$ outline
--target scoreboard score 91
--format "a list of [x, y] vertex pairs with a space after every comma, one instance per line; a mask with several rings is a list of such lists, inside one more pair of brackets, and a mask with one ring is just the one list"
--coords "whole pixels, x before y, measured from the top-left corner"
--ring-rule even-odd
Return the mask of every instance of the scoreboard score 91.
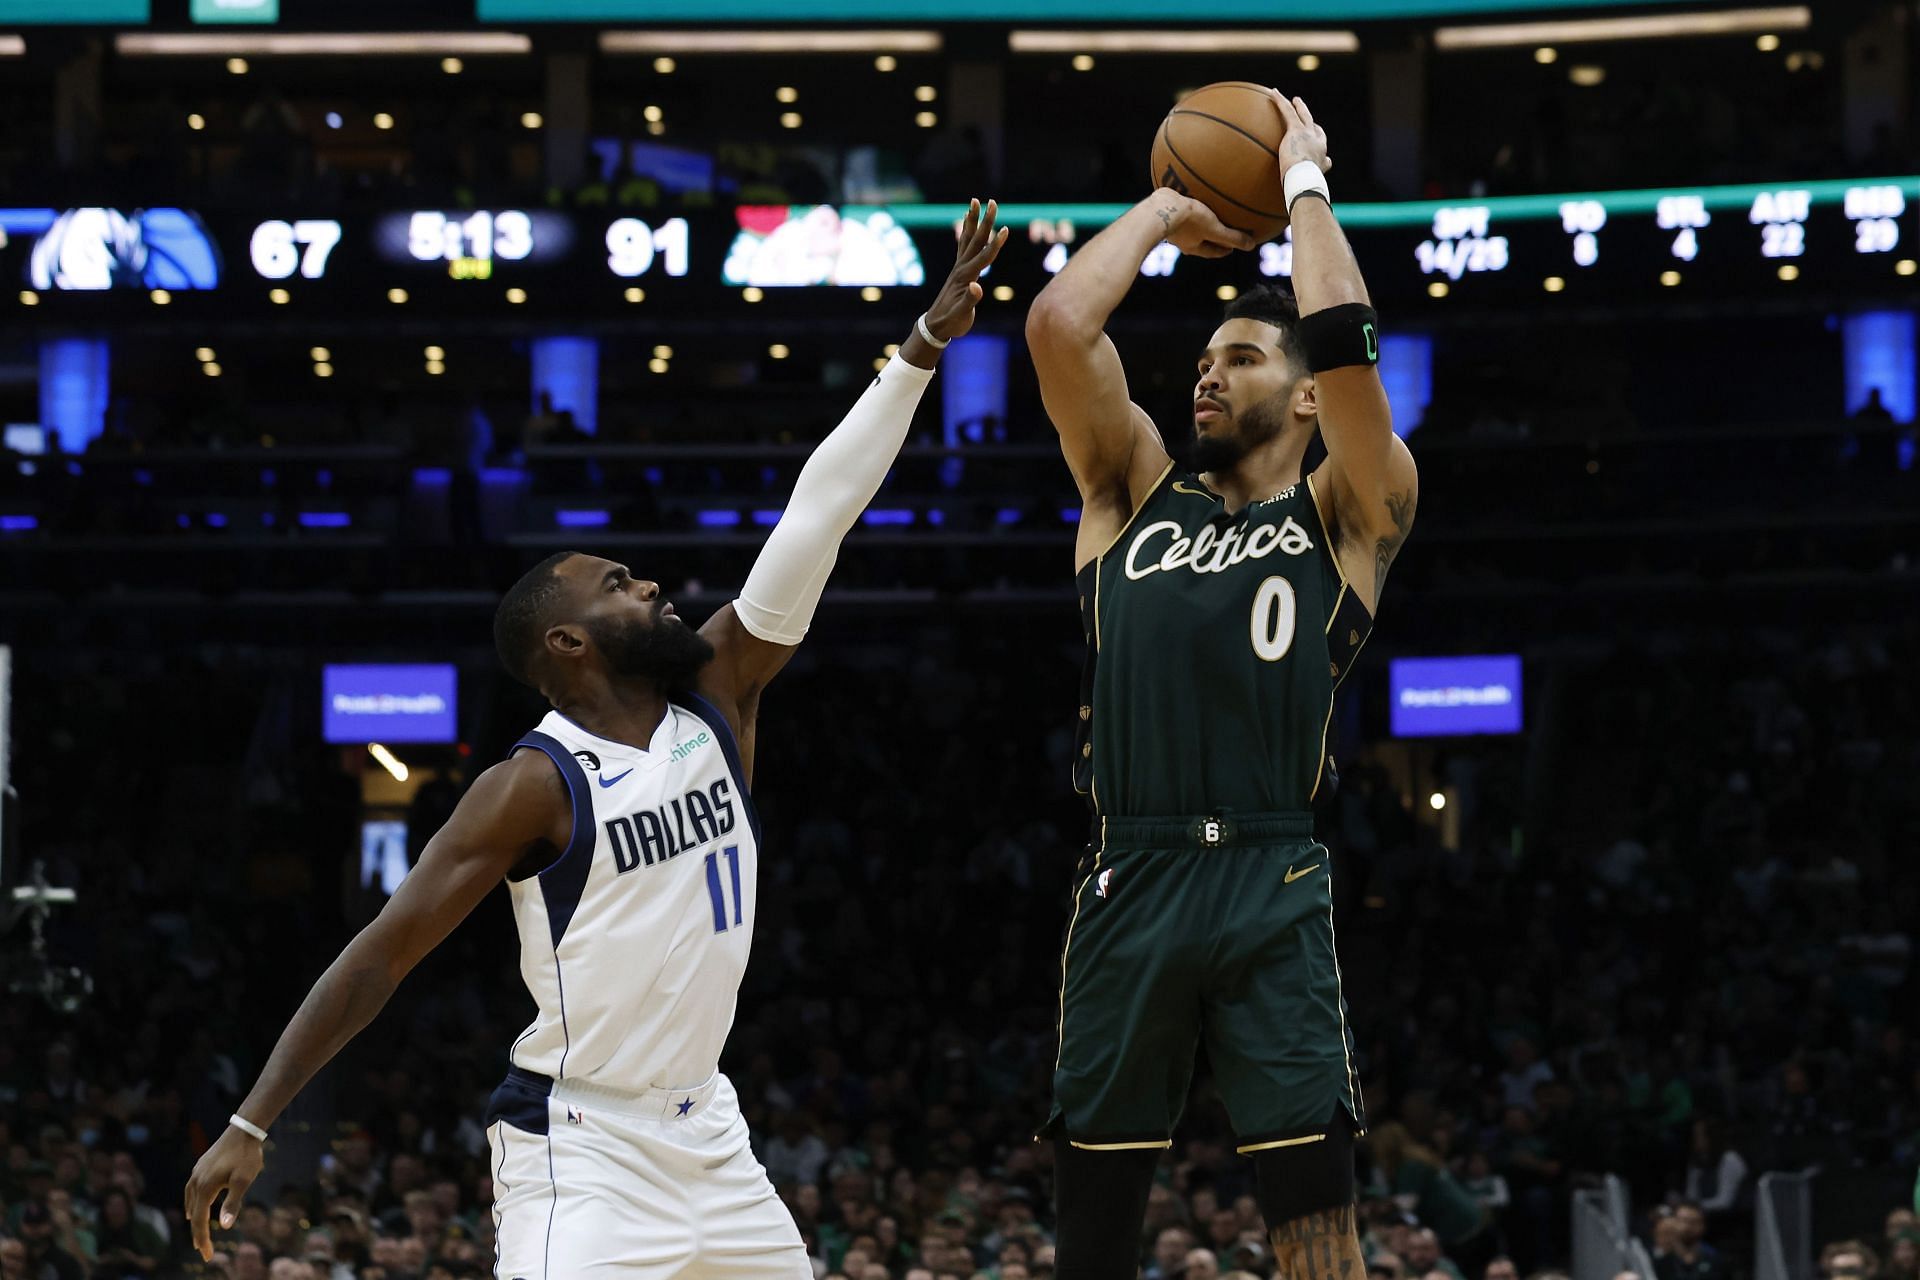
[[[556, 264], [565, 262], [573, 249], [576, 220], [559, 212], [512, 210], [463, 211], [417, 210], [379, 216], [372, 228], [372, 257], [390, 265], [433, 264], [454, 280], [490, 280], [499, 264]], [[294, 220], [268, 219], [255, 225], [249, 239], [249, 261], [264, 280], [325, 279], [335, 250], [345, 235], [340, 220], [308, 217]], [[630, 279], [648, 274], [657, 265], [666, 276], [683, 277], [689, 273], [690, 230], [685, 217], [670, 217], [653, 226], [639, 217], [619, 217], [607, 224], [604, 231], [605, 269], [615, 277]]]

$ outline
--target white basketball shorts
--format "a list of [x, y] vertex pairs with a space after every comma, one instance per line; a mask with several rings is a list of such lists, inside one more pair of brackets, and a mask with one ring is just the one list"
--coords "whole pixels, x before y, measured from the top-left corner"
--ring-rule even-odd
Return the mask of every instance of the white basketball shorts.
[[492, 1157], [498, 1280], [812, 1280], [813, 1272], [793, 1219], [750, 1149], [748, 1131], [731, 1083], [720, 1073], [695, 1090], [629, 1093], [547, 1078], [515, 1068], [493, 1096], [486, 1126]]

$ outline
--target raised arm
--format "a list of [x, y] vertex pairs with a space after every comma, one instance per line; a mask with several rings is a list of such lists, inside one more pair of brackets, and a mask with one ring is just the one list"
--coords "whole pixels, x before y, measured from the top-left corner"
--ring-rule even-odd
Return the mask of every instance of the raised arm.
[[879, 489], [905, 441], [916, 408], [935, 369], [942, 347], [970, 331], [983, 290], [978, 281], [1006, 241], [1006, 229], [995, 229], [996, 205], [974, 200], [961, 227], [955, 266], [923, 319], [936, 344], [922, 336], [919, 323], [841, 423], [817, 447], [802, 470], [782, 516], [752, 567], [738, 599], [719, 610], [701, 630], [715, 647], [716, 657], [700, 675], [700, 692], [730, 717], [749, 763], [751, 724], [760, 689], [787, 663], [806, 632], [844, 538]]
[[1217, 257], [1253, 245], [1252, 237], [1224, 226], [1205, 205], [1164, 187], [1153, 192], [1074, 254], [1033, 303], [1026, 324], [1026, 337], [1047, 411], [1084, 503], [1076, 547], [1076, 569], [1100, 553], [1120, 531], [1168, 463], [1167, 452], [1150, 417], [1130, 400], [1124, 369], [1104, 326], [1128, 291], [1148, 253], [1163, 240], [1198, 256]]
[[[548, 845], [556, 853], [566, 847], [572, 827], [571, 803], [559, 774], [543, 755], [528, 751], [489, 769], [476, 780], [445, 825], [430, 839], [419, 861], [378, 916], [350, 942], [318, 980], [282, 1034], [265, 1067], [236, 1114], [258, 1128], [268, 1128], [307, 1082], [381, 1011], [401, 981], [527, 854]], [[244, 1195], [263, 1167], [262, 1141], [230, 1125], [199, 1159], [185, 1188], [185, 1210], [194, 1246], [204, 1261], [212, 1258], [209, 1217], [215, 1199], [225, 1192], [220, 1224], [231, 1228]]]
[[[1377, 326], [1360, 268], [1327, 198], [1307, 193], [1289, 202], [1294, 248], [1293, 284], [1304, 334], [1326, 335], [1318, 341], [1308, 340], [1309, 357], [1315, 361], [1315, 388], [1321, 434], [1329, 456], [1315, 474], [1324, 482], [1316, 488], [1346, 576], [1364, 594], [1370, 609], [1376, 611], [1390, 564], [1411, 530], [1418, 494], [1417, 472], [1409, 450], [1393, 431], [1390, 406], [1377, 372]], [[1283, 172], [1308, 162], [1328, 171], [1327, 139], [1302, 100], [1274, 92], [1273, 98], [1287, 126], [1278, 157]]]

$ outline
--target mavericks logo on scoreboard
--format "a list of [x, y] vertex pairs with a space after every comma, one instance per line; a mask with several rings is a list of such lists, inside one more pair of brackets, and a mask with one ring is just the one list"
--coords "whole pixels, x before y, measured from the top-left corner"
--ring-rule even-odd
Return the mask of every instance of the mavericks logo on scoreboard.
[[120, 287], [179, 290], [212, 289], [220, 283], [221, 254], [196, 213], [164, 206], [127, 213], [103, 207], [84, 207], [55, 214], [53, 210], [7, 210], [6, 228], [40, 233], [30, 253], [28, 279], [36, 290], [94, 291]]
[[879, 208], [842, 209], [821, 205], [809, 208], [801, 206], [742, 206], [736, 211], [739, 228], [723, 268], [723, 283], [735, 286], [917, 286], [925, 282], [925, 272], [912, 238], [887, 210]]

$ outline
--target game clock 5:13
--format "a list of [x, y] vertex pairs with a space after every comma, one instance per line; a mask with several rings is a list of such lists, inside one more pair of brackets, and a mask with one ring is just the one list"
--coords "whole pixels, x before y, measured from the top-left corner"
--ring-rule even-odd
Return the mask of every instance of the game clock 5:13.
[[[409, 269], [396, 283], [424, 265], [452, 280], [484, 281], [523, 266], [577, 270], [574, 260], [589, 252], [579, 241], [582, 220], [560, 212], [511, 210], [411, 210], [376, 216], [369, 225], [328, 218], [269, 219], [253, 225], [248, 240], [248, 258], [258, 276], [266, 280], [326, 280], [360, 275], [379, 264]], [[652, 224], [642, 217], [611, 218], [601, 234], [602, 271], [626, 280], [653, 274], [684, 278], [690, 271], [691, 235], [687, 219], [673, 216]]]

